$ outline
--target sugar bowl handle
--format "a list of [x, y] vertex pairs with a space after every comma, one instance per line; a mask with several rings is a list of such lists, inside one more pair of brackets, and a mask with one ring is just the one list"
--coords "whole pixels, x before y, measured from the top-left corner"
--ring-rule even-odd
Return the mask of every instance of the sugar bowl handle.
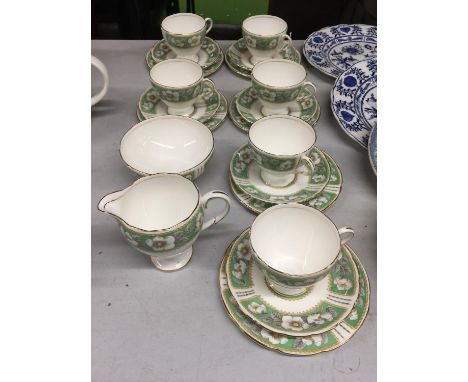
[[210, 18], [205, 18], [205, 22], [207, 25], [206, 33], [208, 33], [212, 28], [213, 24], [213, 20]]
[[230, 198], [224, 192], [220, 191], [210, 191], [201, 197], [201, 203], [203, 208], [207, 208], [208, 202], [212, 199], [218, 198], [223, 200], [225, 202], [225, 206], [222, 212], [213, 218], [209, 220], [204, 222], [201, 231], [205, 230], [210, 227], [222, 220], [226, 216], [230, 210], [231, 204]]
[[341, 245], [344, 245], [354, 237], [354, 230], [351, 228], [347, 227], [343, 227], [337, 230], [340, 237]]

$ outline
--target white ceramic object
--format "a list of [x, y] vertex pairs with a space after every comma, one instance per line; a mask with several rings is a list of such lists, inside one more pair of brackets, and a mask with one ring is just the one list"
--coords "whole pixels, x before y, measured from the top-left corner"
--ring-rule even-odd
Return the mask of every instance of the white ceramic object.
[[246, 18], [243, 22], [242, 25], [243, 36], [247, 47], [251, 55], [250, 61], [254, 65], [259, 62], [266, 59], [272, 58], [287, 44], [292, 44], [291, 37], [287, 33], [287, 23], [279, 17], [268, 15], [257, 15]]
[[[117, 221], [124, 236], [130, 245], [139, 251], [150, 256], [154, 265], [159, 269], [165, 271], [172, 271], [180, 269], [187, 264], [192, 255], [192, 245], [202, 231], [210, 227], [224, 218], [230, 210], [230, 199], [226, 194], [220, 191], [211, 191], [200, 197], [199, 190], [193, 182], [177, 174], [158, 174], [141, 178], [125, 189], [105, 196], [98, 204], [98, 209], [113, 216]], [[221, 199], [226, 203], [223, 211], [215, 217], [204, 222], [204, 212], [209, 200], [215, 198]]]
[[345, 228], [338, 229], [328, 217], [316, 209], [293, 203], [274, 206], [257, 216], [251, 227], [251, 244], [254, 256], [258, 266], [265, 275], [270, 286], [280, 294], [289, 295], [303, 294], [307, 287], [325, 277], [336, 262], [340, 251], [340, 247], [350, 240], [354, 235], [354, 231], [350, 228]]
[[150, 79], [154, 89], [163, 102], [167, 105], [169, 114], [174, 115], [190, 116], [194, 111], [194, 104], [201, 91], [203, 82], [207, 82], [215, 88], [213, 81], [203, 78], [203, 69], [196, 63], [190, 60], [184, 59], [169, 59], [154, 65], [150, 72]]
[[313, 96], [316, 92], [316, 86], [311, 82], [305, 81], [307, 73], [303, 66], [290, 60], [280, 59], [269, 59], [256, 64], [253, 68], [251, 76], [254, 89], [257, 90], [259, 100], [262, 105], [261, 111], [263, 115], [289, 114], [292, 105], [295, 103], [298, 96], [303, 87], [309, 87]]
[[260, 177], [266, 185], [274, 187], [286, 187], [292, 183], [296, 178], [298, 174], [298, 169], [301, 163], [308, 165], [312, 173], [314, 170], [314, 164], [310, 158], [310, 155], [314, 147], [316, 140], [316, 134], [314, 128], [306, 122], [296, 117], [279, 115], [262, 118], [253, 124], [249, 130], [249, 145], [254, 153], [254, 159], [260, 168]]
[[198, 53], [201, 49], [201, 45], [206, 35], [211, 29], [213, 25], [213, 22], [211, 18], [203, 18], [197, 14], [189, 13], [178, 13], [166, 17], [161, 24], [161, 28], [164, 38], [178, 58], [184, 58], [189, 59], [195, 62], [199, 61]]
[[143, 176], [159, 173], [177, 173], [193, 180], [202, 174], [214, 151], [214, 138], [209, 128], [197, 120], [186, 117], [165, 115], [153, 118], [139, 123], [131, 128], [123, 137], [120, 144], [120, 151], [122, 159], [130, 169], [138, 175]]
[[99, 93], [91, 97], [91, 106], [93, 106], [99, 102], [104, 97], [108, 90], [109, 82], [109, 78], [107, 70], [104, 64], [99, 59], [94, 56], [91, 56], [91, 65], [97, 68], [103, 77], [104, 83], [103, 87]]

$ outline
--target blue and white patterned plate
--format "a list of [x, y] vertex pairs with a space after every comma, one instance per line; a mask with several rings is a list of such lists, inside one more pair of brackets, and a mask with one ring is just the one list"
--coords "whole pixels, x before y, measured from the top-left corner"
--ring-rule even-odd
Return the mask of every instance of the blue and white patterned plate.
[[369, 142], [368, 147], [369, 159], [373, 170], [376, 175], [377, 175], [377, 126], [375, 126], [372, 130], [369, 136]]
[[353, 139], [367, 149], [370, 130], [377, 125], [377, 58], [372, 58], [358, 63], [354, 65], [341, 74], [336, 80], [331, 92], [331, 105], [333, 114], [343, 130]]
[[313, 33], [306, 39], [303, 49], [303, 53], [308, 62], [317, 69], [330, 76], [337, 77], [344, 71], [358, 62], [377, 56], [377, 27], [373, 26], [358, 24], [344, 24], [336, 26], [327, 27]]

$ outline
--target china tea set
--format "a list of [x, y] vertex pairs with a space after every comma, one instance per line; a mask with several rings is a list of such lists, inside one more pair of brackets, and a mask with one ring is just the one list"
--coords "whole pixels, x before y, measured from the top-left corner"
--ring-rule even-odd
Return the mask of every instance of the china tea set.
[[[300, 56], [292, 45], [286, 23], [278, 17], [263, 15], [248, 17], [242, 24], [243, 37], [227, 50], [226, 63], [235, 73], [251, 78], [251, 86], [236, 95], [229, 105], [212, 80], [205, 79], [222, 65], [224, 55], [217, 43], [206, 36], [213, 24], [211, 19], [185, 13], [168, 16], [161, 24], [163, 38], [147, 54], [151, 87], [139, 99], [137, 114], [140, 122], [127, 131], [120, 141], [120, 155], [129, 170], [139, 178], [125, 189], [111, 193], [101, 199], [97, 208], [116, 219], [121, 232], [128, 244], [143, 254], [149, 255], [154, 266], [161, 271], [175, 271], [185, 267], [193, 255], [193, 245], [200, 233], [223, 219], [230, 212], [231, 200], [225, 192], [214, 190], [202, 195], [194, 181], [203, 174], [214, 152], [215, 142], [212, 131], [222, 124], [228, 112], [235, 125], [248, 133], [247, 143], [235, 151], [230, 163], [230, 184], [234, 195], [244, 206], [258, 215], [250, 227], [236, 237], [224, 254], [219, 273], [221, 295], [228, 314], [240, 329], [258, 343], [286, 354], [310, 355], [340, 347], [358, 330], [366, 316], [369, 303], [369, 285], [366, 273], [356, 254], [347, 243], [355, 234], [351, 228], [338, 228], [322, 211], [330, 206], [341, 192], [342, 174], [333, 158], [315, 146], [317, 136], [315, 127], [320, 115], [315, 85], [306, 81], [307, 72], [300, 63]], [[221, 212], [213, 218], [205, 219], [205, 211], [213, 198], [225, 202]], [[366, 109], [370, 101], [363, 101]]]

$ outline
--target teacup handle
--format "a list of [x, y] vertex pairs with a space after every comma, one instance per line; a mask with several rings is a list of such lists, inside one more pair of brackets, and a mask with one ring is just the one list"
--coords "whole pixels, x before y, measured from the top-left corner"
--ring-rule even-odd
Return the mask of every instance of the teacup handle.
[[354, 237], [354, 230], [351, 228], [347, 227], [343, 227], [337, 230], [340, 237], [341, 243], [341, 245], [344, 245]]
[[104, 85], [101, 91], [97, 94], [91, 97], [91, 106], [95, 105], [97, 103], [104, 97], [107, 92], [109, 84], [109, 78], [107, 70], [104, 64], [97, 58], [93, 56], [91, 56], [91, 64], [97, 68], [99, 70], [103, 77], [104, 81]]
[[304, 82], [303, 86], [305, 87], [309, 87], [313, 89], [312, 94], [315, 95], [316, 93], [316, 87], [312, 82], [306, 81], [308, 82]]
[[280, 50], [284, 49], [287, 45], [292, 46], [292, 39], [289, 35], [285, 34], [284, 33], [283, 38], [284, 43]]
[[225, 206], [222, 212], [213, 218], [209, 220], [204, 222], [201, 231], [205, 230], [210, 227], [222, 220], [226, 216], [230, 210], [231, 205], [231, 201], [229, 197], [224, 192], [220, 191], [211, 191], [201, 196], [201, 203], [204, 208], [208, 208], [207, 207], [209, 200], [217, 198], [224, 200]]
[[212, 28], [213, 24], [213, 20], [210, 18], [205, 18], [205, 23], [208, 24], [206, 31], [206, 35]]
[[202, 81], [202, 83], [207, 83], [211, 84], [214, 89], [216, 88], [215, 83], [210, 79], [204, 78]]
[[[315, 166], [311, 159], [306, 155], [302, 155], [300, 159], [301, 159], [301, 161], [305, 162], [305, 164], [309, 166], [311, 171], [310, 173], [313, 173], [315, 169]], [[298, 173], [303, 174], [303, 172], [302, 171], [298, 171]]]

